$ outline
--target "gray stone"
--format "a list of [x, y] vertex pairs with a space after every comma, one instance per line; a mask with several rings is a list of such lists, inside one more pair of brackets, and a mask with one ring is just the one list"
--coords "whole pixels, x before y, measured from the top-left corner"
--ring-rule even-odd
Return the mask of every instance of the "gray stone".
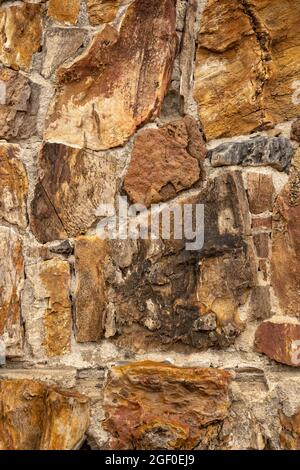
[[269, 165], [280, 171], [285, 171], [289, 168], [293, 154], [293, 148], [289, 139], [282, 137], [274, 137], [272, 138], [260, 136], [245, 141], [225, 143], [208, 152], [208, 158], [210, 158], [212, 166], [215, 167], [235, 165], [250, 166], [260, 166]]

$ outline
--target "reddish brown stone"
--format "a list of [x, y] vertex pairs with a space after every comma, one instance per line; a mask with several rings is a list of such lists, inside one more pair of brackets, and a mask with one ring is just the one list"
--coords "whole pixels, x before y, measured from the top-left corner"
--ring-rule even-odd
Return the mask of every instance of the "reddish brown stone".
[[270, 358], [278, 362], [295, 367], [300, 367], [300, 324], [284, 323], [275, 323], [268, 321], [261, 324], [256, 331], [255, 340], [255, 347], [256, 351], [265, 354]]
[[272, 211], [273, 206], [275, 189], [273, 183], [271, 176], [258, 173], [250, 173], [247, 177], [247, 187], [249, 203], [250, 211], [254, 214], [259, 214], [268, 211]]
[[27, 138], [36, 134], [36, 127], [37, 115], [39, 104], [39, 86], [31, 82], [25, 77], [19, 73], [7, 68], [0, 68], [0, 138], [10, 139], [19, 138]]
[[291, 129], [291, 139], [295, 140], [300, 143], [300, 118], [299, 118], [293, 122]]
[[176, 121], [165, 126], [158, 130], [150, 129], [143, 131], [136, 138], [128, 171], [125, 177], [124, 187], [133, 202], [149, 206], [153, 203], [158, 203], [175, 197], [178, 192], [189, 188], [197, 182], [201, 176], [201, 163], [205, 157], [206, 149], [200, 133], [194, 120], [187, 116], [183, 119]]
[[106, 290], [104, 272], [105, 274], [105, 259], [108, 254], [108, 243], [95, 236], [96, 237], [81, 237], [76, 240], [75, 247], [75, 254], [76, 260], [75, 264], [76, 276], [76, 292], [75, 296], [76, 314], [76, 338], [78, 342], [89, 342], [98, 341], [102, 338], [104, 330], [106, 307], [108, 299]]
[[72, 450], [82, 441], [89, 424], [89, 400], [76, 392], [57, 389], [32, 380], [0, 380], [0, 450]]
[[255, 231], [266, 230], [271, 231], [272, 229], [272, 218], [271, 216], [269, 217], [252, 217], [252, 229]]
[[268, 233], [260, 233], [253, 236], [254, 244], [256, 248], [257, 256], [260, 258], [268, 258], [269, 254], [269, 249], [270, 237]]
[[45, 139], [96, 150], [103, 150], [124, 144], [140, 125], [157, 116], [169, 84], [176, 50], [177, 41], [175, 28], [176, 12], [174, 0], [140, 0], [132, 3], [128, 8], [119, 31], [108, 25], [100, 32], [95, 35], [88, 50], [71, 65], [58, 71], [58, 86], [56, 95], [49, 113], [45, 135]]
[[168, 450], [202, 448], [208, 447], [213, 436], [217, 434], [227, 416], [230, 404], [228, 393], [230, 374], [222, 370], [194, 368], [182, 368], [160, 363], [146, 361], [113, 368], [110, 374], [104, 397], [104, 407], [106, 414], [104, 429], [110, 433], [111, 437], [107, 445], [111, 449], [147, 449], [151, 450], [164, 449]]
[[275, 204], [274, 209], [272, 240], [272, 283], [274, 291], [278, 298], [283, 313], [300, 316], [299, 306], [300, 300], [300, 203], [300, 176], [298, 172], [294, 172], [291, 176], [289, 182], [278, 197]]
[[93, 153], [60, 144], [50, 143], [45, 143], [40, 156], [40, 173], [41, 177], [35, 189], [35, 195], [31, 205], [31, 227], [34, 234], [42, 243], [75, 236], [85, 232], [93, 224], [97, 217], [97, 210], [100, 204], [108, 204], [113, 202], [116, 189], [116, 164], [113, 157], [101, 158]]

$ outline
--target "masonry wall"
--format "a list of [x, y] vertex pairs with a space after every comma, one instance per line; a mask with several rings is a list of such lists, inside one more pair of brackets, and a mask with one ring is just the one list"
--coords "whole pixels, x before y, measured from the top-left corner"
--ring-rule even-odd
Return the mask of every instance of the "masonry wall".
[[[300, 149], [300, 1], [277, 0], [26, 0], [0, 1], [0, 342], [6, 361], [0, 368], [0, 449], [233, 449], [300, 449], [300, 312]], [[111, 220], [112, 213], [103, 213], [104, 204], [111, 211], [118, 208], [119, 196], [127, 197], [129, 204], [143, 204], [149, 216], [153, 204], [163, 203], [171, 209], [189, 204], [204, 204], [204, 244], [201, 250], [187, 250], [188, 239], [109, 239], [99, 236], [99, 224]]]

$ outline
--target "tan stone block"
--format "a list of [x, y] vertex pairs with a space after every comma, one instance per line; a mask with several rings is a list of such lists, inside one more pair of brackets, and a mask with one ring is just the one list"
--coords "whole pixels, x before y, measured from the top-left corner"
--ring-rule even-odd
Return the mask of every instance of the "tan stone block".
[[52, 19], [61, 23], [75, 25], [77, 22], [80, 9], [80, 0], [50, 0], [48, 7], [48, 16]]

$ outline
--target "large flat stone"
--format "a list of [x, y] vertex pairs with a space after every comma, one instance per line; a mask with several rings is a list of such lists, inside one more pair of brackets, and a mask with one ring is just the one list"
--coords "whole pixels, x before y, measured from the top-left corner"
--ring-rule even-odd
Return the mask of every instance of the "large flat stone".
[[175, 21], [175, 4], [173, 0], [141, 0], [129, 6], [119, 32], [111, 26], [107, 26], [100, 32], [95, 35], [88, 50], [71, 65], [59, 70], [57, 92], [48, 116], [45, 134], [45, 139], [97, 150], [103, 150], [124, 144], [138, 127], [158, 114], [170, 80], [176, 46]]

